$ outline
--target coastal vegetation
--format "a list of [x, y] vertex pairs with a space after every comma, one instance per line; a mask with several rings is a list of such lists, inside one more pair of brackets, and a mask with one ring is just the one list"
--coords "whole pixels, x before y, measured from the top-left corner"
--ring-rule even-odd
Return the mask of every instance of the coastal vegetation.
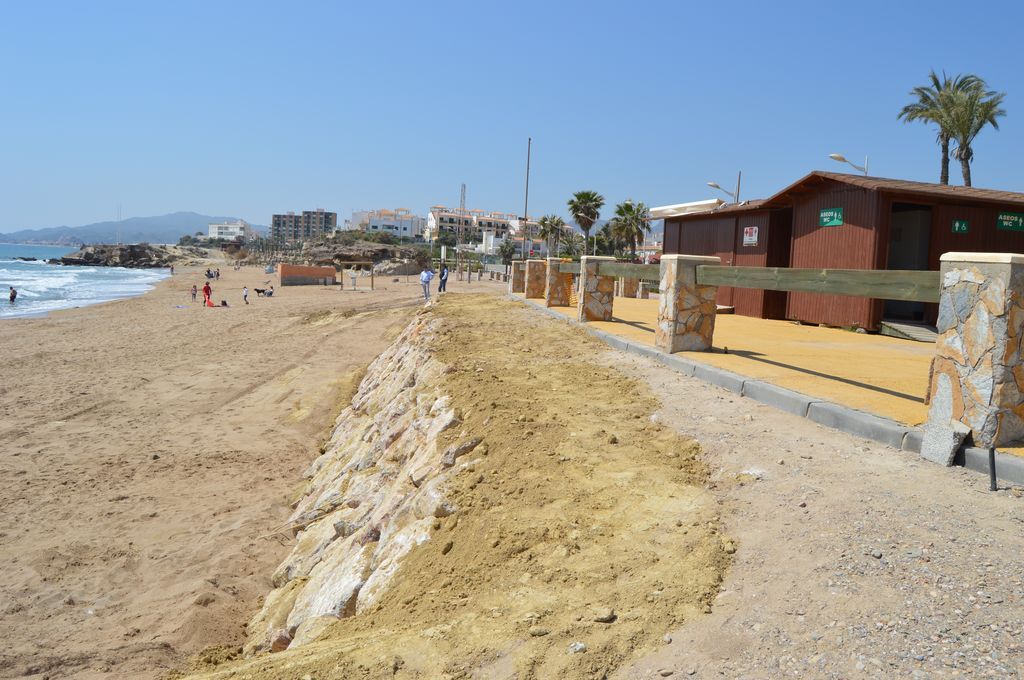
[[550, 213], [549, 215], [542, 216], [538, 222], [538, 235], [545, 241], [549, 253], [556, 254], [559, 252], [559, 243], [565, 232], [566, 224], [562, 217]]
[[941, 161], [939, 182], [944, 185], [949, 183], [950, 143], [956, 143], [951, 153], [960, 163], [965, 186], [971, 186], [971, 163], [974, 157], [972, 145], [978, 134], [988, 125], [998, 130], [998, 118], [1005, 116], [1007, 112], [1001, 107], [1006, 94], [990, 90], [985, 80], [973, 74], [959, 75], [950, 77], [943, 73], [941, 77], [932, 70], [929, 75], [929, 84], [913, 88], [910, 94], [916, 99], [902, 108], [897, 117], [905, 122], [923, 122], [937, 125], [936, 140], [940, 147]]
[[583, 232], [585, 241], [583, 254], [587, 254], [586, 242], [589, 238], [591, 229], [600, 217], [600, 211], [605, 201], [604, 197], [596, 191], [584, 190], [575, 193], [567, 204], [572, 219]]

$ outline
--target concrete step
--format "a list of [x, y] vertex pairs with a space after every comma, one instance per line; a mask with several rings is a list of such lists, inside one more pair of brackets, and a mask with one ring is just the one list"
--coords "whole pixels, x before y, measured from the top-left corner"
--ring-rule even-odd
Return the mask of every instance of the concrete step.
[[936, 327], [927, 324], [919, 323], [892, 321], [882, 321], [879, 332], [883, 335], [922, 342], [934, 343], [937, 338], [937, 331]]

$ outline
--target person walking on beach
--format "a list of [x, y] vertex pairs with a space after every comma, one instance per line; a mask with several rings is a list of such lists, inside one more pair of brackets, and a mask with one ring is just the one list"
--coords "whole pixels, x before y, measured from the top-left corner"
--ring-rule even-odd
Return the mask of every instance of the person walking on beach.
[[434, 275], [429, 266], [424, 266], [420, 276], [420, 280], [423, 290], [425, 302], [430, 303], [430, 283]]
[[204, 297], [204, 304], [208, 306], [210, 302], [212, 294], [212, 288], [207, 281], [202, 289]]
[[215, 279], [218, 280], [219, 280], [220, 276], [220, 272], [218, 267], [215, 271]]
[[192, 302], [196, 302], [197, 300], [197, 296], [198, 290], [196, 284], [193, 284], [191, 288], [191, 296]]
[[17, 290], [10, 286], [9, 289], [9, 300], [10, 304], [14, 305], [18, 294]]
[[439, 283], [438, 294], [446, 292], [446, 284], [448, 279], [449, 273], [448, 268], [446, 264], [442, 264], [441, 271], [439, 277]]
[[248, 305], [248, 294], [249, 292], [247, 286], [243, 286], [242, 292], [243, 298], [245, 304]]

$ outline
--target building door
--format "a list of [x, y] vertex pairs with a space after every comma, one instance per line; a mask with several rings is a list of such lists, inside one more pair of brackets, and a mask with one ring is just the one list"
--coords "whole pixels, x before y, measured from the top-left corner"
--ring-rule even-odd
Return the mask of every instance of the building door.
[[[898, 202], [891, 205], [887, 270], [928, 270], [928, 257], [931, 231], [932, 211], [929, 206]], [[921, 322], [925, 320], [925, 304], [921, 302], [901, 301], [885, 301], [884, 318], [888, 319]]]

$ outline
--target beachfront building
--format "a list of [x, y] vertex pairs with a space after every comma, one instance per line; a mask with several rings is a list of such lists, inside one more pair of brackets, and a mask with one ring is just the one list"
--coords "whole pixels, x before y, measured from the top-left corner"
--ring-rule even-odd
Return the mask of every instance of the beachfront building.
[[[483, 242], [485, 232], [492, 232], [492, 239], [502, 240], [518, 234], [523, 222], [514, 214], [480, 210], [476, 209], [468, 210], [453, 209], [440, 205], [431, 206], [424, 231], [424, 239], [429, 240], [436, 239], [441, 233], [451, 233], [461, 237], [461, 242]], [[527, 218], [524, 225], [535, 234], [538, 228], [536, 221]]]
[[345, 221], [344, 229], [349, 230], [358, 230], [370, 233], [388, 233], [396, 237], [402, 237], [421, 240], [427, 221], [425, 217], [413, 214], [408, 208], [398, 208], [393, 210], [385, 209], [354, 211], [351, 218]]
[[245, 241], [251, 240], [256, 236], [250, 224], [244, 220], [240, 219], [232, 222], [214, 223], [208, 224], [208, 239], [217, 239]]
[[[718, 199], [653, 208], [651, 217], [664, 218], [664, 253], [718, 256], [726, 266], [938, 271], [943, 252], [1024, 252], [1024, 193], [820, 171], [814, 171], [768, 198], [727, 204]], [[884, 330], [887, 324], [921, 323], [935, 325], [939, 305], [929, 303], [718, 286], [716, 303], [733, 308], [737, 314], [834, 326]]]
[[311, 240], [324, 237], [333, 233], [337, 227], [337, 213], [318, 208], [314, 211], [304, 211], [300, 214], [290, 212], [283, 214], [274, 214], [272, 217], [270, 233], [272, 239], [276, 241], [293, 242]]

